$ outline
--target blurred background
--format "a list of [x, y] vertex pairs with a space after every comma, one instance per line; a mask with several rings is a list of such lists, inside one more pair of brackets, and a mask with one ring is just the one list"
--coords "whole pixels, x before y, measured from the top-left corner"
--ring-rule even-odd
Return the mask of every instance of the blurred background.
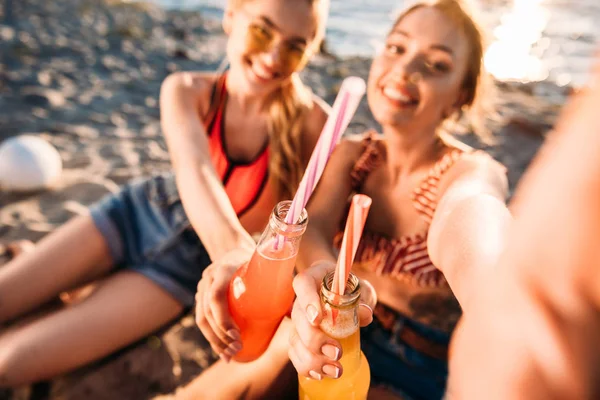
[[[486, 67], [497, 78], [503, 80], [531, 81], [550, 80], [561, 86], [569, 85], [580, 86], [584, 84], [590, 65], [590, 57], [600, 36], [600, 3], [596, 0], [470, 0], [469, 3], [488, 33], [490, 47], [486, 56]], [[397, 12], [411, 2], [403, 0], [331, 0], [331, 10], [327, 32], [328, 49], [339, 56], [371, 56], [383, 40]], [[152, 0], [163, 7], [175, 9], [198, 10], [208, 17], [219, 19], [227, 0]]]
[[[180, 70], [214, 70], [223, 62], [225, 39], [220, 23], [225, 0], [154, 0], [148, 3], [113, 0], [0, 0], [0, 245], [19, 238], [36, 241], [73, 216], [86, 213], [89, 205], [133, 178], [170, 169], [169, 158], [160, 129], [158, 103], [160, 84], [168, 74]], [[568, 96], [585, 84], [592, 57], [600, 37], [600, 2], [596, 0], [471, 0], [491, 41], [484, 62], [494, 77], [498, 96], [498, 117], [488, 121], [498, 140], [492, 147], [478, 142], [469, 132], [468, 121], [463, 121], [466, 143], [487, 150], [507, 167], [511, 193], [553, 125]], [[96, 364], [56, 380], [13, 391], [0, 391], [0, 399], [144, 399], [175, 391], [214, 360], [189, 314], [167, 329]], [[367, 78], [371, 57], [383, 40], [403, 0], [332, 0], [326, 42], [327, 52], [315, 58], [301, 76], [314, 92], [332, 104], [343, 78], [352, 75]], [[23, 135], [39, 138], [56, 150], [63, 167], [49, 183], [48, 158], [18, 160], [9, 166], [1, 149], [12, 138]], [[349, 127], [349, 134], [376, 127], [364, 100]], [[24, 192], [13, 191], [8, 182], [36, 176], [45, 186]]]

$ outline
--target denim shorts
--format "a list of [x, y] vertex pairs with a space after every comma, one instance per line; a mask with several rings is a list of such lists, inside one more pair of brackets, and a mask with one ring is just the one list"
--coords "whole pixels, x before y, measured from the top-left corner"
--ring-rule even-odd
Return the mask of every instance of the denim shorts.
[[107, 196], [91, 207], [90, 211], [94, 222], [106, 241], [116, 267], [141, 273], [166, 291], [186, 307], [192, 307], [197, 285], [203, 271], [211, 262], [210, 257], [190, 224], [182, 205], [173, 174], [169, 173], [143, 179], [135, 180], [123, 187], [121, 191]]
[[[420, 352], [397, 339], [396, 335], [387, 330], [376, 319], [368, 326], [361, 329], [361, 348], [368, 360], [371, 372], [371, 386], [382, 386], [395, 393], [405, 400], [438, 400], [443, 398], [445, 391], [448, 372], [447, 362], [431, 357]], [[435, 330], [404, 317], [398, 316], [394, 330], [402, 329], [405, 324], [409, 324], [410, 328], [426, 338], [441, 344], [449, 344], [450, 336], [446, 333]]]

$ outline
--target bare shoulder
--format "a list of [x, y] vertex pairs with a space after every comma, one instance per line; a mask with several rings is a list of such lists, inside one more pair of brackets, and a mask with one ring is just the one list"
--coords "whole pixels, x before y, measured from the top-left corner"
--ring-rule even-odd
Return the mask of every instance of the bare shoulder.
[[162, 87], [173, 88], [182, 88], [197, 91], [204, 91], [210, 89], [218, 77], [215, 73], [187, 71], [180, 71], [169, 74], [162, 83]]
[[[356, 163], [365, 151], [365, 139], [370, 136], [370, 133], [366, 133], [362, 134], [355, 134], [344, 136], [340, 142], [336, 147], [332, 155], [332, 160], [345, 169], [352, 169]], [[381, 146], [383, 142], [379, 141], [376, 143]]]
[[311, 99], [311, 103], [308, 111], [305, 116], [304, 124], [305, 130], [312, 139], [316, 142], [324, 126], [331, 111], [331, 107], [321, 98], [313, 94]]
[[331, 112], [331, 106], [324, 100], [320, 97], [314, 94], [312, 94], [312, 106], [313, 104], [312, 111], [317, 114], [314, 115], [319, 115], [326, 120], [328, 116]]
[[307, 165], [311, 155], [326, 122], [330, 111], [329, 105], [323, 100], [316, 95], [312, 95], [311, 99], [311, 103], [308, 108], [308, 112], [304, 116], [302, 123], [301, 147], [303, 164]]
[[460, 172], [460, 174], [468, 172], [484, 172], [506, 176], [506, 169], [501, 163], [497, 161], [488, 153], [482, 150], [478, 150], [462, 142], [456, 138], [449, 135], [444, 135], [441, 138], [448, 148], [452, 150], [457, 150], [461, 153], [461, 157], [456, 162], [451, 169], [452, 169], [454, 173]]
[[[472, 188], [479, 187], [482, 192], [494, 192], [497, 196], [505, 198], [508, 193], [508, 183], [506, 167], [496, 160], [485, 151], [471, 149], [462, 153], [460, 157], [444, 175], [440, 181], [440, 192], [445, 192], [450, 186], [468, 186]], [[465, 185], [458, 185], [460, 183]]]
[[336, 148], [335, 151], [339, 153], [343, 153], [345, 157], [349, 159], [354, 160], [358, 159], [363, 152], [365, 146], [364, 139], [364, 135], [348, 135], [344, 136]]
[[500, 177], [505, 178], [507, 170], [505, 166], [496, 160], [487, 152], [480, 150], [475, 150], [465, 153], [456, 163], [457, 169], [461, 169], [461, 170], [493, 177]]
[[188, 98], [193, 99], [196, 104], [202, 108], [208, 107], [213, 86], [218, 78], [217, 74], [208, 72], [178, 71], [166, 77], [161, 86], [161, 97], [166, 98], [170, 98], [173, 96], [179, 96], [184, 95]]
[[491, 154], [484, 150], [475, 149], [467, 146], [467, 151], [463, 150], [463, 153], [457, 163], [463, 163], [466, 165], [470, 165], [474, 168], [490, 168], [505, 171], [506, 167], [501, 163], [493, 158]]

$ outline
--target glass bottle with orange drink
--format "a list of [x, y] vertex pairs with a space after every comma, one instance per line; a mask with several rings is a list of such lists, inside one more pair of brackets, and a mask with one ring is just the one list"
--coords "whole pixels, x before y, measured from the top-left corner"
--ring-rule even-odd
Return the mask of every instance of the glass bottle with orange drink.
[[340, 342], [342, 349], [342, 355], [340, 362], [343, 368], [343, 375], [337, 379], [325, 377], [321, 380], [316, 380], [299, 375], [299, 400], [330, 400], [334, 399], [355, 400], [366, 400], [370, 384], [370, 370], [367, 360], [360, 348], [360, 334], [358, 314], [358, 303], [360, 295], [360, 286], [358, 278], [350, 272], [344, 295], [338, 295], [332, 291], [334, 271], [326, 275], [321, 286], [320, 294], [323, 313], [323, 317], [320, 327], [324, 333]]
[[294, 295], [292, 284], [294, 267], [301, 239], [308, 221], [306, 210], [303, 210], [297, 223], [289, 224], [284, 221], [292, 201], [282, 201], [276, 205], [270, 217], [269, 222], [262, 234], [251, 260], [237, 271], [231, 280], [228, 298], [231, 315], [240, 329], [242, 348], [232, 359], [239, 362], [248, 362], [254, 360], [264, 353], [284, 316], [288, 313], [293, 303]]

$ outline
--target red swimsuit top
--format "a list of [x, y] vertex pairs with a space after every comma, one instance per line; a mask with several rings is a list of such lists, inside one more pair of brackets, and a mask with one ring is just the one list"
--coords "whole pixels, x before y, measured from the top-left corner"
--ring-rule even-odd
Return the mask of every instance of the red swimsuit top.
[[269, 146], [267, 142], [259, 154], [252, 161], [240, 161], [232, 159], [227, 153], [225, 134], [225, 111], [227, 99], [226, 85], [226, 76], [224, 73], [214, 85], [210, 109], [205, 120], [205, 125], [209, 138], [209, 148], [212, 162], [226, 190], [228, 196], [238, 216], [242, 215], [254, 205], [260, 196], [268, 181]]

